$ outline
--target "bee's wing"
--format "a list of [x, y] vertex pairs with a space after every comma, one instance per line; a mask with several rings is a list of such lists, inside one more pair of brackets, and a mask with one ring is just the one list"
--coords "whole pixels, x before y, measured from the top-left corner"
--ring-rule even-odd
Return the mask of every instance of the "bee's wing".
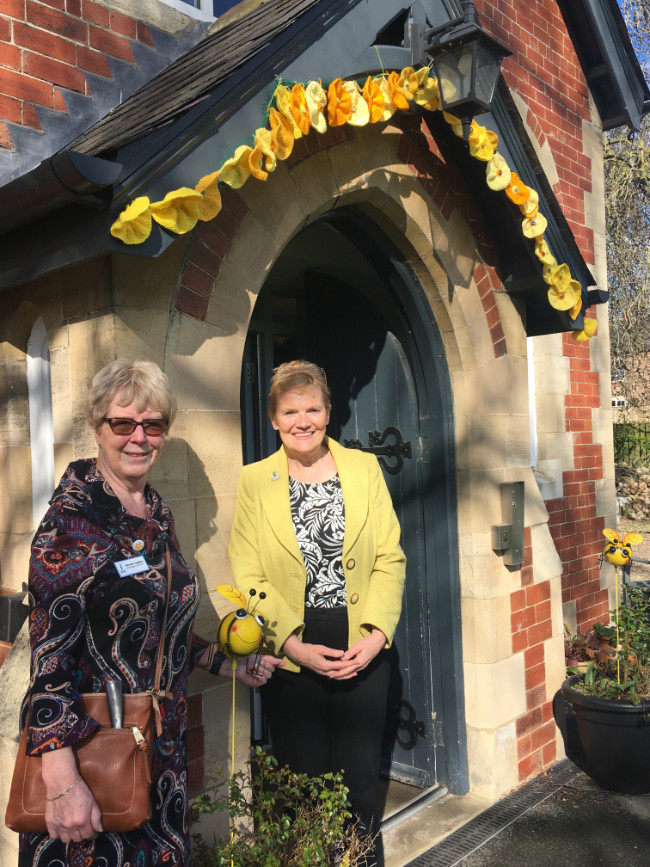
[[620, 543], [620, 539], [619, 535], [617, 531], [609, 528], [605, 528], [602, 532], [605, 537], [609, 540], [614, 543]]
[[244, 608], [246, 608], [247, 602], [246, 598], [240, 590], [232, 585], [221, 584], [216, 587], [218, 592], [227, 599], [240, 605]]
[[630, 532], [625, 535], [622, 542], [626, 545], [637, 545], [643, 543], [643, 538], [642, 534], [635, 532]]

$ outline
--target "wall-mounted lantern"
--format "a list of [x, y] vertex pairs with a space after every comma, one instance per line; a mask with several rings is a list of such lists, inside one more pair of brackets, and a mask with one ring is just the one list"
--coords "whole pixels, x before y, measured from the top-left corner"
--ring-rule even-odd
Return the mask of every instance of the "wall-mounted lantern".
[[476, 114], [489, 110], [497, 84], [502, 60], [513, 53], [483, 30], [478, 22], [473, 0], [465, 0], [463, 16], [425, 32], [426, 52], [432, 59], [433, 69], [438, 81], [442, 108], [462, 121], [464, 140], [468, 141], [472, 119]]

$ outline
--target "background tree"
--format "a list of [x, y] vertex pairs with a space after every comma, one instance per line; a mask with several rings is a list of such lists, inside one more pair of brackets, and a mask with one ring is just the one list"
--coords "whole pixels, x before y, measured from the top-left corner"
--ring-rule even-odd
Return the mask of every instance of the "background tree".
[[[631, 418], [645, 418], [650, 405], [650, 114], [642, 119], [640, 132], [632, 132], [625, 126], [607, 132], [605, 144], [605, 179], [607, 238], [607, 260], [609, 273], [612, 374], [615, 395], [626, 398]], [[647, 79], [650, 68], [650, 0], [619, 0], [635, 50]]]

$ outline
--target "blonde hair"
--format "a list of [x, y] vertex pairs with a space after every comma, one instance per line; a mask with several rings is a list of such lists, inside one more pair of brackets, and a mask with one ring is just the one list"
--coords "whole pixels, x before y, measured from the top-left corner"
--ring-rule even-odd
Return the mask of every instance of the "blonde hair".
[[94, 376], [85, 407], [87, 419], [96, 431], [103, 423], [110, 404], [118, 392], [120, 393], [120, 406], [126, 406], [135, 402], [139, 411], [143, 411], [148, 408], [161, 412], [171, 427], [177, 411], [176, 401], [171, 390], [168, 379], [158, 365], [150, 361], [121, 358], [106, 365]]
[[331, 407], [330, 394], [324, 370], [311, 362], [300, 360], [295, 360], [280, 365], [274, 369], [274, 374], [272, 378], [268, 398], [268, 411], [271, 418], [275, 416], [279, 394], [293, 390], [314, 387], [319, 388], [322, 394], [325, 409], [328, 413]]

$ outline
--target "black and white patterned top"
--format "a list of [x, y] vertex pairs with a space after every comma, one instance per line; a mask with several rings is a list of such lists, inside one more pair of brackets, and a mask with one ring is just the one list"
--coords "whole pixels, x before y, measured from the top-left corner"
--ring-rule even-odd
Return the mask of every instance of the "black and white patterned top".
[[339, 476], [337, 474], [323, 483], [310, 484], [299, 482], [293, 478], [289, 480], [292, 517], [295, 533], [306, 566], [307, 578], [305, 596], [305, 607], [329, 609], [346, 606], [346, 588], [342, 560], [342, 553], [345, 523], [344, 503]]

